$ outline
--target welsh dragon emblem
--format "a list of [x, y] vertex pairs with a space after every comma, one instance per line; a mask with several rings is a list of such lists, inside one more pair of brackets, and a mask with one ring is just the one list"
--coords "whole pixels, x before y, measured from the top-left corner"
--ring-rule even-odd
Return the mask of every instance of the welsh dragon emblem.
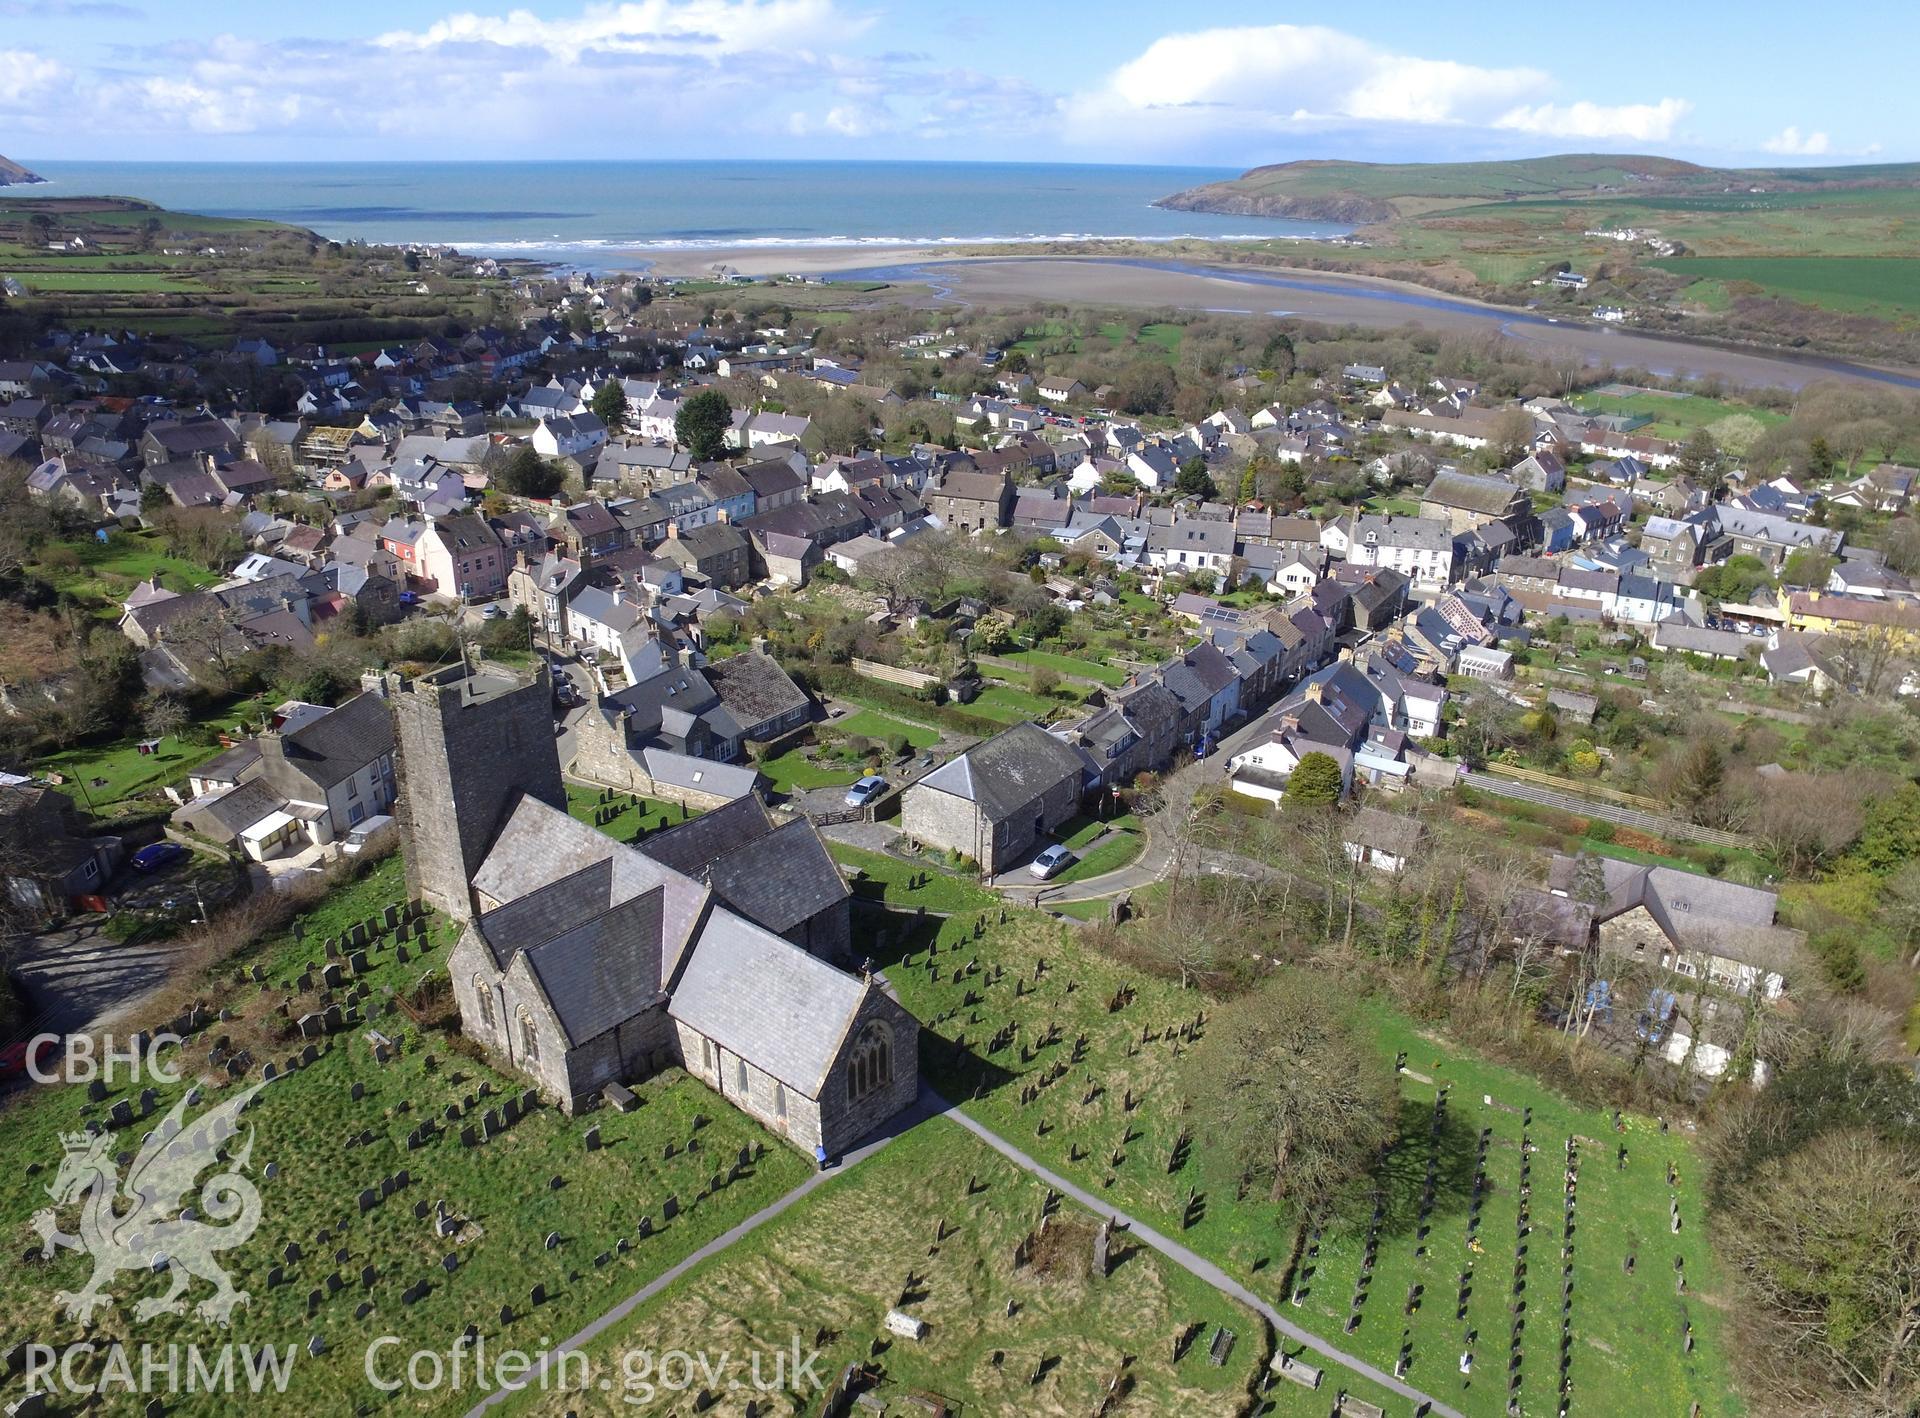
[[[268, 1080], [262, 1080], [205, 1112], [188, 1130], [183, 1119], [196, 1091], [183, 1095], [141, 1146], [122, 1182], [110, 1150], [111, 1134], [63, 1134], [63, 1162], [47, 1190], [56, 1205], [36, 1212], [31, 1223], [42, 1240], [41, 1257], [51, 1259], [59, 1246], [86, 1252], [94, 1259], [94, 1272], [82, 1290], [57, 1292], [55, 1298], [69, 1318], [87, 1324], [96, 1309], [114, 1305], [105, 1288], [120, 1271], [166, 1269], [172, 1283], [166, 1294], [143, 1299], [134, 1307], [137, 1320], [185, 1311], [184, 1294], [193, 1276], [209, 1282], [216, 1291], [194, 1307], [198, 1318], [226, 1327], [234, 1308], [249, 1302], [248, 1292], [235, 1290], [215, 1255], [246, 1243], [260, 1222], [261, 1204], [257, 1188], [244, 1174], [252, 1161], [253, 1129], [248, 1126], [244, 1143], [221, 1158], [222, 1146], [241, 1132], [237, 1119]], [[82, 1201], [78, 1236], [59, 1232], [55, 1207]], [[199, 1214], [220, 1225], [183, 1214], [182, 1203], [203, 1171], [222, 1166], [198, 1191]]]

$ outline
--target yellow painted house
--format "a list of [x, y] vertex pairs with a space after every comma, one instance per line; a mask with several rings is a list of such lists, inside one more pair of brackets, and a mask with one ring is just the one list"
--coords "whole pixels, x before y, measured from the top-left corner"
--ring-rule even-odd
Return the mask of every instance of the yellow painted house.
[[1782, 596], [1787, 626], [1791, 630], [1817, 634], [1847, 635], [1885, 632], [1902, 650], [1920, 649], [1920, 605], [1864, 598], [1794, 592]]

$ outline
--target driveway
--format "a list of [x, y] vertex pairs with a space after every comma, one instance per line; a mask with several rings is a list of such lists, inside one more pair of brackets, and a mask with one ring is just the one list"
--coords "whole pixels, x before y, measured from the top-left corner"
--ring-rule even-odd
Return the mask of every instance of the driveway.
[[106, 1026], [145, 996], [166, 983], [181, 944], [176, 940], [161, 940], [130, 946], [105, 935], [106, 916], [90, 916], [22, 940], [16, 950], [13, 974], [36, 1016], [33, 1026], [35, 1032], [78, 1033]]

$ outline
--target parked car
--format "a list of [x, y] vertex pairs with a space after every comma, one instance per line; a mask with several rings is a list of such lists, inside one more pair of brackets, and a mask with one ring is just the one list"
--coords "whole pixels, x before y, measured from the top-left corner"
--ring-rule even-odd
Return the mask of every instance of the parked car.
[[43, 1074], [57, 1067], [62, 1044], [61, 1036], [41, 1033], [30, 1040], [12, 1043], [0, 1050], [0, 1079], [10, 1079], [27, 1074], [30, 1053]]
[[493, 602], [482, 606], [480, 613], [483, 620], [494, 620], [502, 617], [505, 613], [499, 603]]
[[865, 775], [847, 790], [845, 797], [846, 804], [853, 807], [863, 807], [884, 793], [889, 785], [884, 777], [877, 775]]
[[188, 857], [189, 851], [185, 846], [171, 842], [158, 842], [137, 850], [129, 860], [130, 867], [136, 871], [146, 873], [157, 872]]
[[1029, 873], [1040, 880], [1048, 880], [1076, 860], [1075, 854], [1064, 845], [1054, 844], [1042, 850], [1029, 865]]

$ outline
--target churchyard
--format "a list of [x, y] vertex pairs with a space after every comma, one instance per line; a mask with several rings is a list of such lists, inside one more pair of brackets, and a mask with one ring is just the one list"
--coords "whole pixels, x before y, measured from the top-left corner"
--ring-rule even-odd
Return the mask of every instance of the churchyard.
[[[0, 1151], [18, 1170], [0, 1205], [17, 1264], [0, 1305], [0, 1324], [11, 1340], [70, 1345], [86, 1332], [57, 1308], [55, 1292], [82, 1288], [92, 1262], [70, 1249], [43, 1263], [33, 1219], [63, 1158], [62, 1135], [97, 1125], [111, 1140], [113, 1161], [135, 1152], [188, 1088], [199, 1092], [184, 1124], [272, 1073], [245, 1113], [230, 1158], [252, 1134], [249, 1174], [261, 1197], [259, 1230], [223, 1258], [235, 1287], [251, 1295], [226, 1332], [208, 1327], [190, 1309], [211, 1291], [192, 1281], [186, 1313], [136, 1320], [136, 1302], [164, 1292], [165, 1276], [135, 1270], [109, 1285], [116, 1305], [95, 1315], [93, 1342], [255, 1344], [297, 1349], [287, 1391], [248, 1400], [258, 1412], [346, 1413], [371, 1397], [362, 1366], [369, 1341], [394, 1334], [404, 1355], [421, 1346], [443, 1352], [470, 1327], [493, 1348], [541, 1349], [543, 1337], [565, 1336], [800, 1182], [812, 1164], [676, 1069], [635, 1088], [631, 1112], [607, 1107], [573, 1118], [527, 1094], [525, 1081], [496, 1071], [435, 1026], [451, 1016], [442, 972], [455, 933], [450, 923], [407, 913], [397, 860], [335, 890], [291, 929], [229, 959], [206, 985], [195, 1017], [151, 1022], [186, 1024], [179, 1082], [36, 1085], [0, 1113]], [[178, 1393], [166, 1412], [230, 1413], [231, 1398]], [[464, 1411], [472, 1395], [426, 1395], [412, 1411]], [[59, 1210], [60, 1230], [76, 1232], [78, 1206]], [[99, 1349], [78, 1371], [97, 1377], [106, 1358]], [[0, 1403], [19, 1397], [19, 1377], [0, 1387]], [[193, 1189], [180, 1202], [207, 1207]]]
[[1721, 1363], [1712, 1258], [1705, 1242], [1699, 1164], [1687, 1139], [1651, 1119], [1613, 1116], [1572, 1105], [1518, 1073], [1483, 1062], [1370, 1001], [1363, 1022], [1385, 1059], [1400, 1061], [1401, 1133], [1371, 1177], [1328, 1216], [1304, 1224], [1288, 1208], [1214, 1188], [1183, 1114], [1183, 1063], [1204, 1034], [1213, 1003], [1090, 951], [1073, 929], [997, 909], [891, 926], [871, 949], [922, 1024], [921, 1068], [932, 1085], [1035, 1159], [1212, 1260], [1305, 1328], [1473, 1416], [1505, 1414], [1510, 1396], [1528, 1413], [1587, 1413], [1728, 1413], [1736, 1410]]
[[[508, 1413], [609, 1414], [634, 1411], [619, 1376], [645, 1354], [728, 1352], [738, 1389], [714, 1385], [713, 1415], [817, 1413], [826, 1393], [759, 1394], [751, 1386], [747, 1355], [762, 1354], [761, 1376], [771, 1376], [773, 1352], [822, 1350], [815, 1372], [829, 1385], [854, 1364], [871, 1367], [871, 1393], [893, 1413], [923, 1413], [913, 1395], [952, 1400], [968, 1415], [1231, 1414], [1242, 1412], [1267, 1358], [1264, 1321], [1119, 1231], [1109, 1232], [1104, 1275], [1098, 1264], [1100, 1220], [1051, 1191], [953, 1122], [934, 1118], [916, 1127], [621, 1320], [586, 1348], [592, 1375], [616, 1374], [614, 1390], [528, 1393], [507, 1405]], [[1281, 1414], [1324, 1414], [1332, 1400], [1331, 1383], [1318, 1396], [1275, 1381]], [[657, 1410], [699, 1411], [698, 1384], [680, 1396], [659, 1391]], [[888, 1330], [889, 1311], [927, 1326], [919, 1339]], [[1115, 1404], [1105, 1411], [1100, 1403], [1117, 1380]]]

